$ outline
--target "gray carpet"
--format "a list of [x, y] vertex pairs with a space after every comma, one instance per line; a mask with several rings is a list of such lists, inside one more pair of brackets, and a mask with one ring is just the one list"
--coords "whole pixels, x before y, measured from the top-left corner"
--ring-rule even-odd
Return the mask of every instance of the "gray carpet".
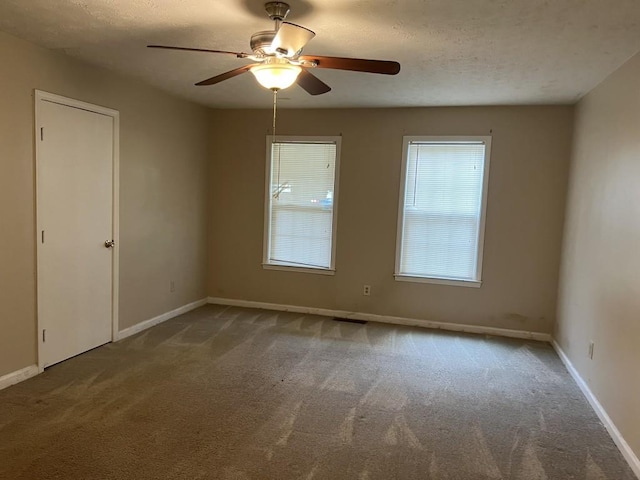
[[342, 323], [323, 317], [210, 305], [201, 308], [118, 343], [105, 346], [47, 369], [44, 374], [0, 392], [0, 479], [303, 479], [398, 479], [631, 480], [635, 477], [549, 344], [384, 325]]

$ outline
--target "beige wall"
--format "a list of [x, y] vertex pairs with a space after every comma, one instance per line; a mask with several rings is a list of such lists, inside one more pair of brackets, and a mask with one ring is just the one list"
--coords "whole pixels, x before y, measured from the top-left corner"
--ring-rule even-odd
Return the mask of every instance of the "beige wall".
[[[262, 254], [265, 159], [265, 136], [271, 125], [270, 110], [216, 110], [211, 131], [213, 141], [211, 169], [212, 203], [210, 241], [209, 295], [218, 297], [343, 310], [550, 333], [555, 317], [560, 245], [573, 120], [573, 107], [481, 107], [477, 108], [430, 108], [374, 110], [279, 110], [278, 133], [292, 135], [342, 135], [342, 145], [337, 240], [337, 274], [332, 276], [265, 270], [261, 267]], [[483, 282], [481, 289], [393, 281], [402, 141], [403, 135], [465, 135], [493, 135], [484, 257]], [[363, 283], [373, 286], [370, 298], [362, 295]]]
[[[132, 80], [82, 64], [67, 57], [0, 33], [0, 63], [2, 67], [2, 88], [0, 92], [0, 359], [0, 376], [36, 363], [35, 240], [34, 214], [33, 91], [39, 89], [119, 110], [121, 115], [120, 198], [120, 327], [125, 328], [205, 296], [207, 252], [207, 211], [208, 111]], [[176, 279], [176, 293], [169, 294], [169, 279]]]
[[[575, 137], [565, 231], [556, 339], [636, 454], [640, 457], [640, 92], [640, 53], [582, 99], [577, 108]], [[592, 339], [595, 343], [593, 360], [588, 359], [588, 344]]]

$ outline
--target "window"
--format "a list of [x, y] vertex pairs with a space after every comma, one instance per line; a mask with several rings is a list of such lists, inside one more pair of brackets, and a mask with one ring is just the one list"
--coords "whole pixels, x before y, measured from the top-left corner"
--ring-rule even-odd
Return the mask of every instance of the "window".
[[410, 137], [404, 137], [402, 179], [401, 184], [395, 276], [397, 280], [428, 282], [479, 287], [481, 280], [482, 255], [491, 137]]
[[274, 143], [271, 136], [267, 138], [267, 165], [265, 210], [264, 267], [269, 268], [306, 271], [316, 273], [333, 274], [335, 269], [335, 240], [340, 141], [340, 137], [278, 137]]

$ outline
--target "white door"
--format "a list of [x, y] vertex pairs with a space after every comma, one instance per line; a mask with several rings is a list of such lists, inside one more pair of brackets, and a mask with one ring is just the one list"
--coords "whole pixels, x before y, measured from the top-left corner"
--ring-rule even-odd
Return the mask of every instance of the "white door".
[[39, 351], [41, 367], [49, 366], [106, 343], [112, 340], [112, 282], [113, 278], [112, 251], [104, 242], [113, 240], [113, 161], [114, 117], [38, 98], [37, 131], [38, 151], [37, 155], [38, 281]]

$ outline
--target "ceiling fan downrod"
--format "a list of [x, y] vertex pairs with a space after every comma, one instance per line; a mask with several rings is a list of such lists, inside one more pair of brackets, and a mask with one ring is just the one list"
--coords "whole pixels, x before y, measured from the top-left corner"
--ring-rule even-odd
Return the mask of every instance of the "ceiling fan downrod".
[[265, 5], [265, 9], [270, 19], [275, 20], [275, 29], [276, 33], [279, 29], [281, 24], [285, 19], [290, 12], [290, 7], [287, 3], [283, 2], [274, 1], [272, 2], [267, 2]]

